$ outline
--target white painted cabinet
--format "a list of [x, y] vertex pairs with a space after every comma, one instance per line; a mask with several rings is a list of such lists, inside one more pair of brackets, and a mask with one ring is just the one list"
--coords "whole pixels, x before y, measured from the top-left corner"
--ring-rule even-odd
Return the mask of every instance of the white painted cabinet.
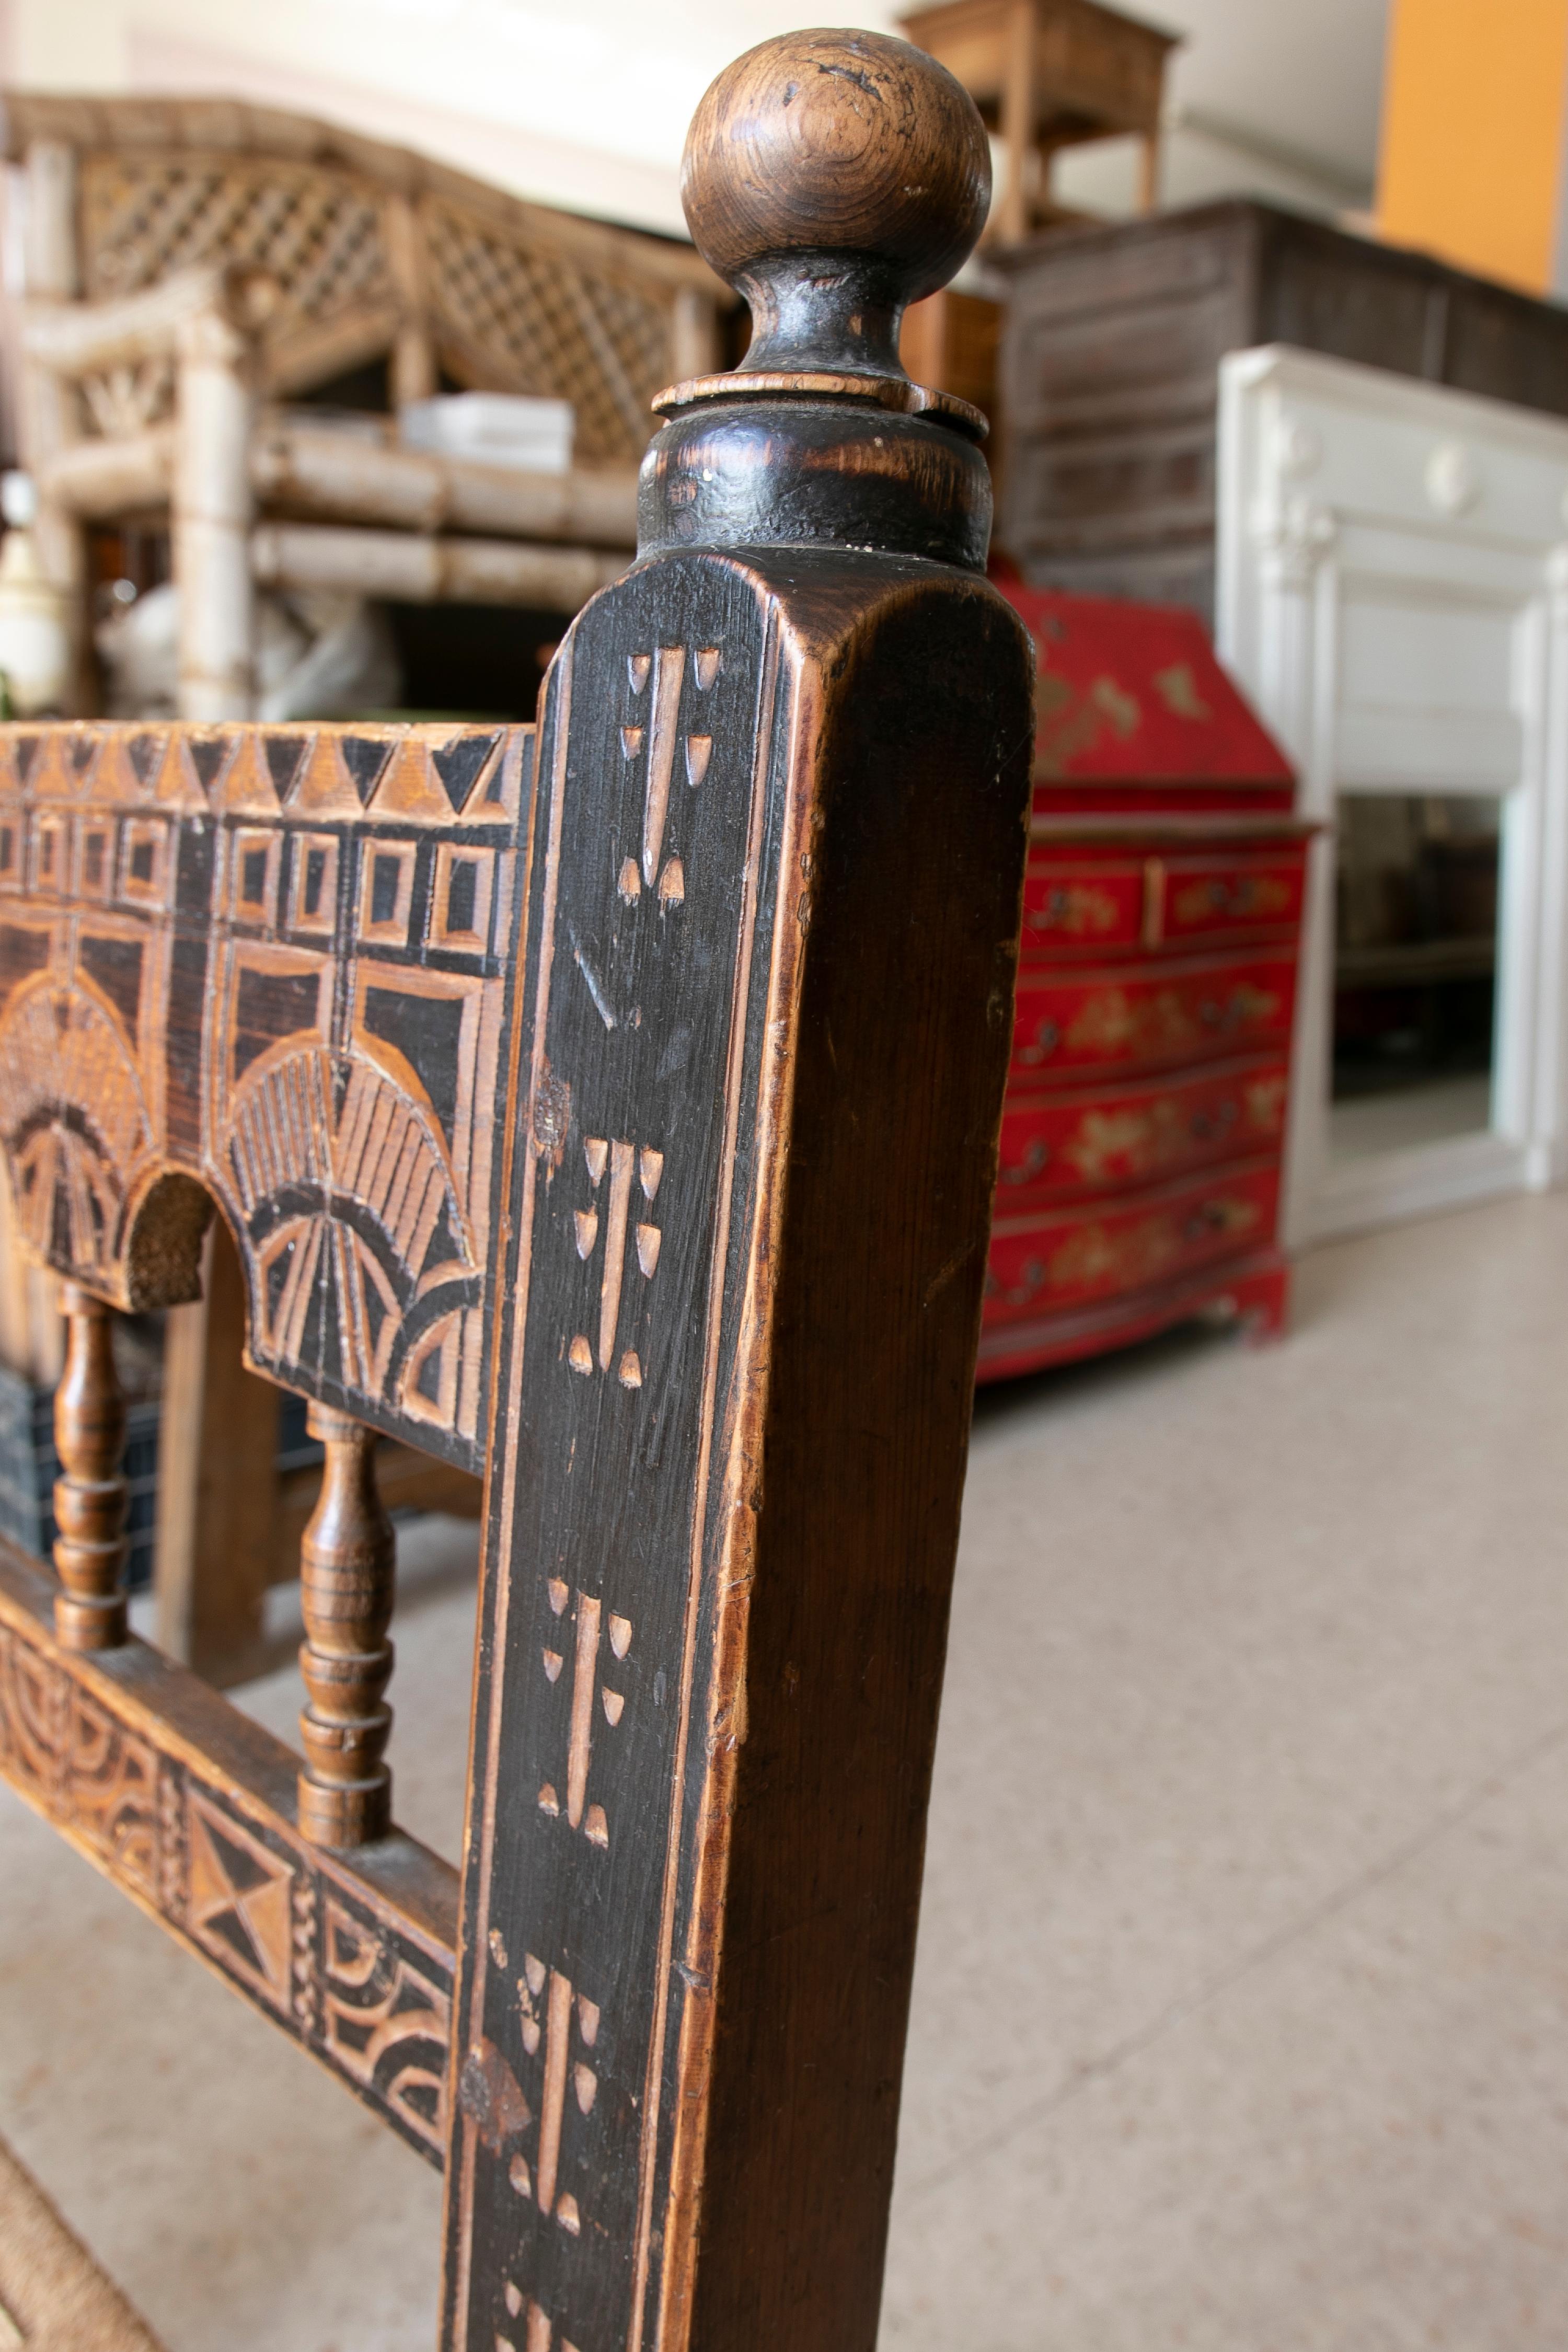
[[[1297, 1243], [1521, 1186], [1541, 1186], [1565, 1174], [1565, 903], [1568, 899], [1568, 426], [1513, 407], [1283, 347], [1234, 353], [1221, 366], [1218, 650], [1301, 768], [1303, 813], [1325, 828], [1314, 847], [1298, 1027], [1296, 1101], [1288, 1156], [1285, 1237]], [[1478, 929], [1394, 948], [1357, 943], [1358, 876], [1346, 855], [1405, 822], [1496, 841], [1496, 919], [1489, 951]], [[1489, 1049], [1485, 1076], [1405, 1087], [1397, 1098], [1342, 1099], [1344, 1074], [1357, 1075], [1345, 1007], [1436, 1001], [1438, 979], [1419, 991], [1408, 977], [1426, 969], [1463, 995], [1467, 953], [1479, 974], [1489, 957]], [[1423, 867], [1463, 877], [1463, 857]]]

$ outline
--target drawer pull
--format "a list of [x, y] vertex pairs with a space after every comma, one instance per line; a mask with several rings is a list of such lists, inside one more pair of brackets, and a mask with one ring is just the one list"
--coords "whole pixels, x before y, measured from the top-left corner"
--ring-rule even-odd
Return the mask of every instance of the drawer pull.
[[1036, 1032], [1034, 1043], [1020, 1051], [1019, 1059], [1026, 1064], [1033, 1065], [1041, 1062], [1050, 1055], [1060, 1042], [1060, 1027], [1054, 1019], [1047, 1018], [1040, 1023]]
[[1212, 1110], [1199, 1110], [1192, 1117], [1189, 1131], [1194, 1140], [1201, 1142], [1225, 1137], [1240, 1114], [1235, 1100], [1226, 1100]]
[[988, 1265], [984, 1284], [984, 1294], [987, 1298], [999, 1301], [1010, 1307], [1026, 1305], [1047, 1286], [1047, 1275], [1045, 1264], [1037, 1257], [1027, 1260], [1020, 1270], [1021, 1280], [1015, 1286], [1007, 1288], [999, 1283], [993, 1269]]
[[1037, 1137], [1030, 1141], [1022, 1160], [1016, 1166], [1001, 1169], [1000, 1182], [1017, 1185], [1032, 1182], [1045, 1171], [1050, 1160], [1049, 1148], [1042, 1139]]

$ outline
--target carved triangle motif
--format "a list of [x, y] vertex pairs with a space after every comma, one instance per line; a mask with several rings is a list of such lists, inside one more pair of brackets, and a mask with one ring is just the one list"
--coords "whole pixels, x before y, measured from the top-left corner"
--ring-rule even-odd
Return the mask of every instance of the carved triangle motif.
[[216, 782], [226, 767], [236, 749], [236, 739], [225, 736], [191, 739], [188, 743], [189, 755], [194, 771], [204, 793], [210, 798]]
[[267, 735], [264, 740], [266, 763], [273, 787], [280, 804], [286, 804], [292, 797], [301, 779], [312, 740], [309, 736]]
[[134, 734], [126, 740], [126, 751], [131, 765], [140, 785], [144, 789], [149, 786], [162, 757], [165, 739], [157, 733]]
[[346, 736], [341, 739], [340, 747], [344, 764], [363, 808], [367, 807], [395, 748], [395, 742], [371, 738]]
[[500, 730], [485, 735], [465, 735], [432, 751], [432, 763], [455, 814], [461, 811], [479, 776], [501, 740]]

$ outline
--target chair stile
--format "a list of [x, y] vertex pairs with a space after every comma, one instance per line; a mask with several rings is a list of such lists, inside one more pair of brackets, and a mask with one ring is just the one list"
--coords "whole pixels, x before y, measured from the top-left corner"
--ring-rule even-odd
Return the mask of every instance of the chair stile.
[[[1016, 960], [1032, 737], [1028, 645], [984, 576], [990, 494], [973, 411], [908, 383], [895, 356], [902, 306], [945, 281], [980, 231], [989, 172], [979, 119], [942, 68], [882, 36], [816, 32], [763, 44], [714, 84], [688, 142], [687, 207], [701, 250], [752, 301], [758, 333], [742, 369], [672, 386], [643, 470], [639, 562], [573, 623], [531, 728], [92, 726], [0, 730], [0, 1143], [27, 1244], [69, 1283], [70, 1368], [60, 1396], [59, 1587], [16, 1552], [0, 1551], [0, 1770], [98, 1865], [447, 2172], [444, 2352], [870, 2352], [876, 2331], [921, 1871]], [[123, 1629], [109, 1307], [171, 1307], [198, 1295], [204, 1228], [216, 1208], [239, 1253], [253, 1370], [308, 1397], [328, 1465], [303, 1550], [303, 1760]], [[392, 1539], [374, 1484], [377, 1433], [488, 1474], [475, 1709], [462, 1877], [391, 1824]]]

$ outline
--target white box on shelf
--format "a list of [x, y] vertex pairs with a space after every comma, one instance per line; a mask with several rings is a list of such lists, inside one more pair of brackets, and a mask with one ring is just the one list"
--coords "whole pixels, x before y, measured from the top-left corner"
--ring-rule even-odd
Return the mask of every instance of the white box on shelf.
[[575, 414], [570, 402], [539, 397], [468, 392], [408, 403], [399, 412], [399, 430], [404, 446], [454, 458], [537, 472], [564, 473], [571, 467]]

